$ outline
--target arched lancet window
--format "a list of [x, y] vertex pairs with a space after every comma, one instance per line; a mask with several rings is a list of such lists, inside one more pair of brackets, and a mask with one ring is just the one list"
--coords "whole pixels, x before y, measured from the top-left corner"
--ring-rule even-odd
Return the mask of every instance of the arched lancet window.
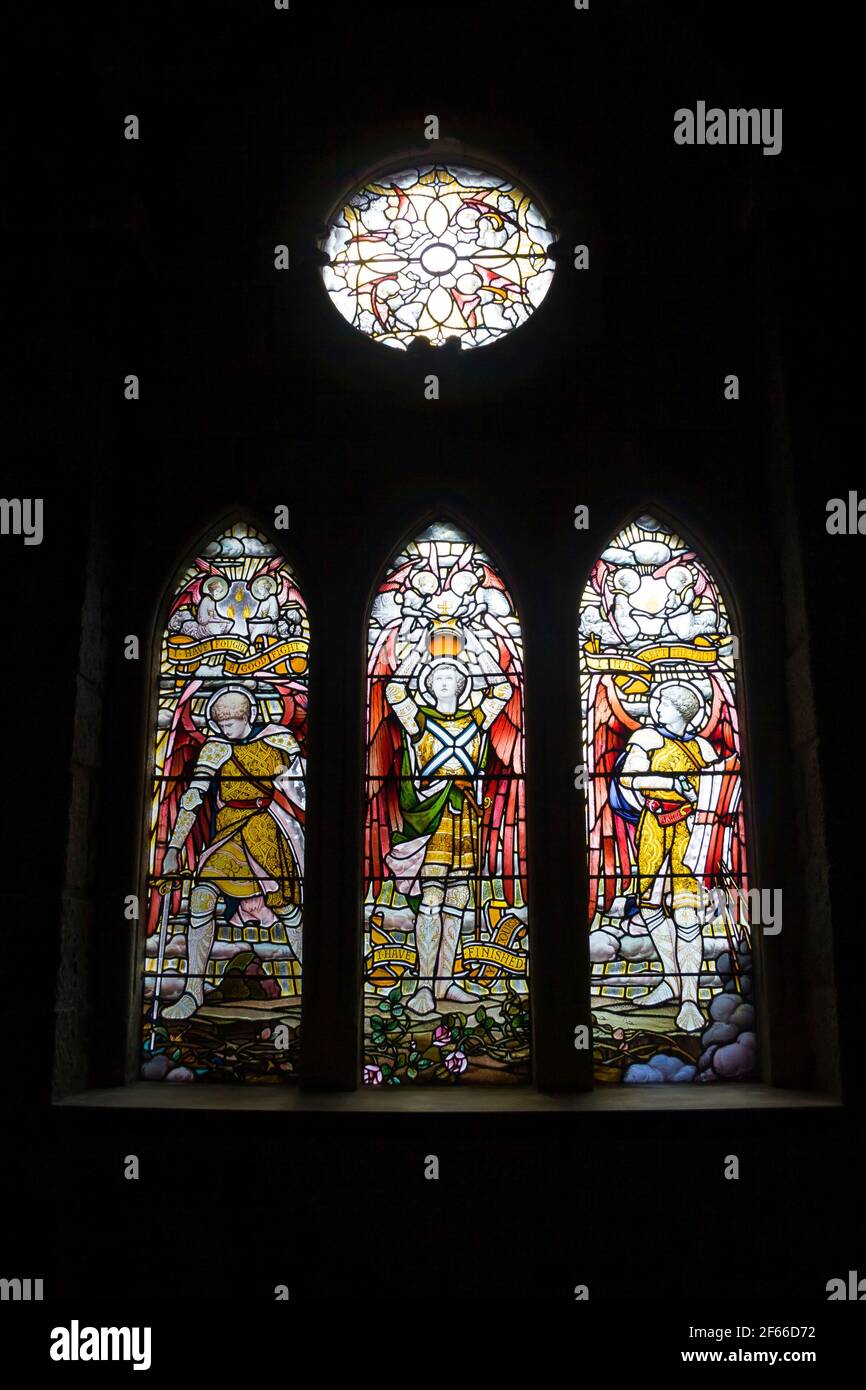
[[522, 642], [519, 618], [505, 583], [484, 551], [453, 525], [432, 524], [395, 557], [373, 601], [368, 626], [367, 758], [364, 911], [364, 1081], [368, 1084], [421, 1084], [430, 1080], [521, 1081], [529, 1075], [529, 1044]]
[[324, 285], [341, 315], [357, 329], [384, 345], [404, 350], [417, 338], [438, 346], [455, 337], [463, 348], [489, 345], [524, 323], [545, 298], [555, 266], [547, 251], [555, 237], [532, 197], [509, 177], [456, 163], [428, 164], [392, 169], [353, 192], [333, 214], [321, 247], [330, 260], [323, 270]]
[[305, 750], [309, 627], [304, 602], [287, 563], [265, 536], [243, 522], [231, 526], [197, 555], [182, 574], [171, 599], [161, 640], [153, 716], [147, 838], [147, 923], [144, 957], [142, 1076], [148, 1079], [286, 1080], [296, 1071], [299, 1043], [304, 863]]
[[580, 606], [580, 668], [589, 855], [589, 920], [596, 1078], [603, 1081], [692, 1083], [747, 1078], [755, 1073], [755, 1030], [749, 889], [744, 828], [738, 678], [738, 646], [719, 588], [699, 555], [667, 525], [643, 514], [613, 539], [594, 566]]

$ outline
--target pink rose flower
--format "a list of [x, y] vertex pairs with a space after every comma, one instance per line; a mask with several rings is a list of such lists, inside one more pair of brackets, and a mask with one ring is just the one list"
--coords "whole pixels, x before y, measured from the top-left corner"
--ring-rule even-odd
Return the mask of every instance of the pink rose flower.
[[373, 1065], [365, 1065], [363, 1072], [363, 1084], [368, 1085], [381, 1085], [384, 1077], [380, 1067]]
[[444, 1064], [447, 1070], [455, 1075], [463, 1072], [467, 1069], [468, 1061], [465, 1055], [457, 1049], [444, 1058]]
[[447, 1045], [451, 1040], [452, 1036], [450, 1030], [444, 1025], [440, 1024], [436, 1029], [433, 1036], [433, 1042], [438, 1045]]

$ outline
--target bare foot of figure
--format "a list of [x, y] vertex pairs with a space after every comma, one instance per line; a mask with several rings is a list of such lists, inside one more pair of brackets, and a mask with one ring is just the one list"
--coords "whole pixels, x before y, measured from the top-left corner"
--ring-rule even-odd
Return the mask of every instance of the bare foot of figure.
[[647, 994], [636, 998], [631, 1001], [634, 1005], [642, 1007], [650, 1007], [668, 1002], [679, 997], [672, 986], [667, 980], [664, 980]]
[[425, 1015], [435, 1012], [435, 1003], [431, 989], [425, 986], [418, 989], [407, 1002], [407, 1008], [416, 1014]]
[[161, 1014], [162, 1018], [171, 1020], [184, 1019], [191, 1016], [199, 1007], [199, 1002], [190, 992], [185, 991], [177, 1002], [162, 1009]]

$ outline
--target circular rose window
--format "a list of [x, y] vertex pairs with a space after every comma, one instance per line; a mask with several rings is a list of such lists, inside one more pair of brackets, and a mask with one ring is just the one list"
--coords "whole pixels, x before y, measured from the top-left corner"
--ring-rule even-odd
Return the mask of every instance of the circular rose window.
[[509, 179], [452, 163], [403, 168], [378, 178], [352, 194], [333, 216], [321, 247], [330, 260], [322, 272], [327, 291], [343, 317], [360, 331], [388, 346], [405, 349], [418, 337], [436, 346], [455, 336], [464, 349], [493, 343], [525, 322], [547, 294], [555, 266], [547, 253], [554, 236], [531, 197]]

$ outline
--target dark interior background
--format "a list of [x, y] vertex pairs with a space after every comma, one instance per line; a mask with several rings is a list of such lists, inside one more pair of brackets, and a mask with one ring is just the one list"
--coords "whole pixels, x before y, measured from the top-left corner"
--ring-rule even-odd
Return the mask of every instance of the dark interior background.
[[[31, 73], [14, 113], [10, 154], [25, 191], [6, 214], [24, 249], [8, 263], [13, 288], [26, 278], [28, 308], [13, 336], [8, 409], [22, 427], [4, 470], [6, 495], [45, 497], [43, 546], [2, 545], [38, 618], [24, 633], [49, 746], [24, 701], [26, 812], [12, 818], [15, 872], [1, 887], [11, 937], [1, 1019], [15, 1129], [8, 1178], [27, 1217], [10, 1233], [8, 1263], [47, 1270], [50, 1297], [86, 1292], [215, 1297], [214, 1254], [237, 1238], [254, 1241], [249, 1288], [289, 1282], [296, 1297], [346, 1297], [398, 1277], [394, 1240], [409, 1230], [434, 1261], [449, 1256], [449, 1286], [458, 1297], [568, 1298], [581, 1281], [601, 1300], [663, 1298], [684, 1289], [681, 1242], [697, 1248], [699, 1293], [713, 1298], [822, 1297], [827, 1278], [864, 1264], [860, 1211], [863, 1075], [858, 1049], [860, 907], [854, 675], [862, 600], [857, 537], [826, 534], [826, 501], [857, 487], [853, 211], [857, 150], [854, 51], [843, 20], [779, 5], [609, 3], [579, 14], [565, 0], [522, 13], [491, 5], [317, 7], [252, 4], [29, 21], [16, 52]], [[535, 863], [559, 866], [534, 878], [543, 982], [534, 1003], [572, 1032], [586, 968], [568, 924], [581, 897], [580, 813], [571, 784], [577, 733], [573, 605], [593, 557], [622, 522], [654, 500], [705, 546], [740, 611], [763, 870], [785, 882], [794, 922], [806, 897], [830, 893], [834, 925], [836, 995], [827, 987], [824, 1029], [789, 985], [804, 965], [803, 946], [788, 940], [771, 988], [774, 1024], [795, 1039], [778, 1054], [780, 1080], [820, 1077], [837, 1006], [845, 1109], [804, 1113], [387, 1115], [104, 1112], [52, 1109], [51, 1091], [123, 1080], [130, 942], [117, 904], [136, 873], [147, 664], [122, 661], [122, 635], [151, 632], [167, 585], [195, 542], [234, 509], [266, 521], [280, 501], [292, 507], [288, 548], [319, 632], [316, 698], [319, 936], [309, 947], [319, 1006], [335, 1021], [355, 1007], [358, 977], [344, 967], [357, 933], [355, 834], [360, 782], [360, 635], [369, 594], [394, 548], [428, 513], [450, 508], [488, 544], [520, 601], [526, 633]], [[349, 330], [325, 299], [313, 251], [316, 231], [342, 190], [391, 153], [430, 157], [422, 121], [438, 114], [442, 136], [524, 172], [550, 213], [565, 251], [548, 298], [527, 326], [496, 347], [466, 353], [386, 352]], [[783, 152], [674, 146], [673, 111], [697, 102], [784, 108]], [[355, 1044], [320, 1040], [312, 1073], [351, 1085]], [[817, 757], [824, 819], [810, 815], [809, 761], [788, 756], [795, 737]], [[813, 681], [815, 727], [795, 694], [799, 669]], [[122, 1181], [126, 1153], [143, 1156], [145, 1180]], [[721, 1181], [723, 1154], [741, 1155], [741, 1182]], [[426, 1153], [441, 1155], [443, 1182], [422, 1181]], [[814, 857], [794, 836], [801, 813], [816, 837]], [[574, 243], [590, 244], [590, 271], [570, 268]], [[274, 244], [291, 247], [291, 271], [273, 271]], [[725, 373], [739, 373], [740, 402], [722, 399]], [[141, 401], [123, 401], [126, 373], [141, 376]], [[423, 400], [425, 372], [440, 375], [441, 400]], [[123, 140], [123, 116], [140, 115], [141, 141]], [[783, 595], [801, 565], [805, 593], [786, 605]], [[590, 533], [574, 532], [573, 509], [590, 506]], [[188, 1201], [195, 1233], [178, 1260]], [[46, 1195], [45, 1164], [64, 1159]], [[549, 1038], [537, 1061], [556, 1071]]]

